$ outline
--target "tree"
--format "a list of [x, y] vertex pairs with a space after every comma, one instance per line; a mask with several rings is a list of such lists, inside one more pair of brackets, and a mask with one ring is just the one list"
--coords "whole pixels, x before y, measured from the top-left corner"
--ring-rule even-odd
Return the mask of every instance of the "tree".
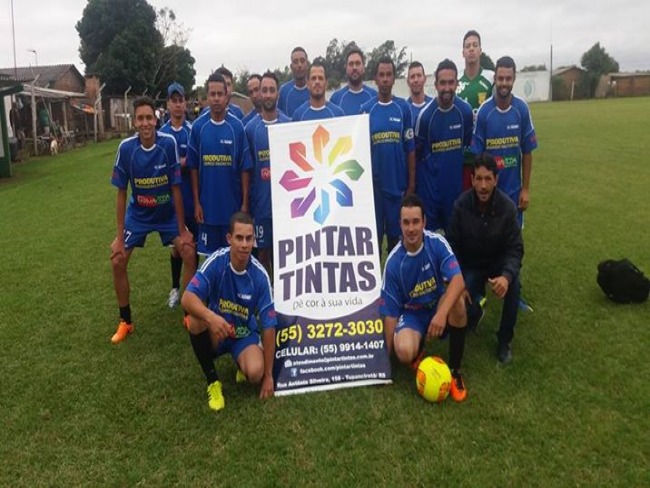
[[252, 73], [246, 68], [241, 70], [234, 74], [233, 85], [233, 91], [246, 95], [248, 94], [248, 90], [247, 83], [249, 78]]
[[393, 40], [388, 40], [366, 54], [367, 58], [366, 63], [366, 80], [373, 79], [376, 69], [378, 61], [381, 57], [386, 56], [390, 57], [393, 61], [395, 65], [395, 78], [399, 77], [403, 75], [409, 63], [406, 53], [406, 47], [402, 47], [401, 49], [397, 49]]
[[178, 21], [175, 12], [167, 7], [157, 10], [156, 27], [162, 37], [165, 46], [174, 45], [185, 47], [189, 38], [191, 32], [191, 28], [186, 28], [182, 23]]
[[281, 85], [286, 82], [292, 79], [292, 74], [290, 69], [289, 66], [285, 66], [284, 69], [282, 69], [277, 68], [271, 71], [276, 75], [279, 85]]
[[171, 82], [177, 81], [187, 90], [191, 90], [195, 83], [195, 73], [194, 66], [195, 60], [191, 54], [190, 50], [185, 47], [191, 30], [186, 28], [177, 19], [174, 11], [166, 7], [158, 10], [156, 20], [156, 27], [162, 38], [164, 47], [161, 51], [156, 68], [154, 78], [154, 83], [157, 93], [164, 93]]
[[133, 93], [142, 93], [146, 90], [155, 90], [154, 80], [163, 48], [162, 36], [156, 28], [156, 11], [144, 0], [89, 0], [83, 12], [81, 20], [77, 22], [76, 27], [80, 37], [80, 56], [85, 65], [87, 74], [96, 74], [106, 85], [105, 93], [121, 94], [131, 85]]
[[192, 89], [195, 83], [195, 78], [196, 72], [194, 68], [195, 59], [187, 48], [174, 44], [163, 47], [160, 65], [156, 81], [157, 92], [165, 93], [168, 86], [174, 81], [178, 82], [185, 88], [187, 93]]
[[487, 70], [495, 71], [495, 65], [490, 56], [485, 53], [486, 52], [481, 52], [480, 59], [479, 63], [481, 68]]
[[328, 79], [328, 88], [335, 88], [339, 86], [345, 74], [345, 70], [344, 65], [341, 67], [341, 59], [344, 47], [344, 41], [340, 42], [334, 37], [329, 43], [326, 49], [326, 54], [324, 59], [324, 63], [327, 71]]
[[581, 56], [581, 65], [587, 72], [585, 76], [586, 87], [590, 97], [593, 97], [601, 76], [610, 73], [619, 71], [619, 65], [617, 61], [609, 55], [603, 47], [597, 42], [587, 51]]

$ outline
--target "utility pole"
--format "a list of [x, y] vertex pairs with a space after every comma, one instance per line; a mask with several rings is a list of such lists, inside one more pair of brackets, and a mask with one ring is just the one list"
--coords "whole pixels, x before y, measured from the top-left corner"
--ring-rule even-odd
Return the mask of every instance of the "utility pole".
[[11, 5], [12, 27], [13, 47], [14, 69], [14, 76], [17, 83], [18, 81], [17, 67], [16, 54], [16, 43], [15, 32], [14, 13], [13, 0], [11, 0]]

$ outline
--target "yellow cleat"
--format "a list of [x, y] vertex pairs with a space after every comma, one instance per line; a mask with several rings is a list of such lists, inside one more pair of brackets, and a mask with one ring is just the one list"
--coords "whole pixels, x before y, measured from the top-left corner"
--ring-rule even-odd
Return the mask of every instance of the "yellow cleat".
[[222, 393], [222, 385], [220, 381], [215, 381], [208, 386], [207, 390], [209, 402], [209, 407], [214, 411], [218, 411], [222, 410], [225, 406], [225, 399]]
[[241, 369], [238, 368], [236, 374], [236, 383], [243, 383], [247, 381], [247, 377], [246, 376]]

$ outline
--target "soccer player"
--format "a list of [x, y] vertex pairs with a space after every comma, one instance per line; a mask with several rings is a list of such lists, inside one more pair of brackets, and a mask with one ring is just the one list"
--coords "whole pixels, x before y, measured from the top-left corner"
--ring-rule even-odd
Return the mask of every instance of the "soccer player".
[[511, 93], [516, 77], [516, 66], [514, 60], [507, 55], [496, 61], [495, 94], [482, 105], [477, 114], [471, 146], [472, 153], [480, 155], [486, 152], [495, 157], [499, 168], [498, 187], [508, 195], [519, 209], [519, 223], [523, 225], [523, 212], [529, 207], [529, 190], [532, 167], [532, 152], [537, 146], [536, 136], [528, 106], [524, 100]]
[[[175, 138], [180, 159], [181, 171], [181, 189], [185, 220], [185, 225], [194, 237], [198, 235], [196, 221], [194, 217], [194, 208], [190, 172], [186, 162], [187, 146], [192, 125], [186, 119], [186, 103], [184, 87], [175, 81], [168, 88], [167, 109], [170, 114], [170, 120], [159, 130]], [[172, 286], [168, 298], [168, 307], [173, 310], [180, 304], [180, 278], [182, 266], [182, 260], [176, 249], [172, 247], [170, 259], [172, 280]]]
[[412, 61], [408, 67], [407, 76], [407, 83], [409, 87], [410, 95], [407, 101], [411, 109], [413, 122], [415, 123], [420, 112], [428, 102], [429, 103], [433, 98], [425, 94], [424, 88], [427, 78], [424, 68], [421, 62], [417, 61]]
[[[180, 186], [181, 182], [181, 172], [175, 138], [155, 131], [156, 119], [154, 101], [147, 97], [139, 97], [134, 102], [134, 123], [138, 134], [123, 140], [118, 149], [111, 182], [117, 189], [116, 211], [117, 217], [117, 234], [110, 247], [110, 257], [119, 310], [119, 324], [111, 340], [114, 345], [121, 342], [134, 330], [130, 305], [130, 288], [127, 270], [130, 257], [135, 247], [143, 247], [148, 234], [155, 231], [159, 233], [163, 245], [173, 244], [183, 261], [184, 269], [184, 286], [188, 283], [196, 268], [194, 259], [195, 249], [192, 235], [185, 226], [183, 204]], [[127, 187], [131, 186], [131, 197], [127, 206]]]
[[393, 60], [389, 57], [381, 57], [378, 62], [375, 74], [375, 81], [378, 88], [378, 97], [362, 105], [360, 112], [369, 114], [371, 143], [371, 158], [376, 219], [378, 234], [379, 250], [383, 245], [383, 237], [387, 236], [388, 252], [392, 249], [400, 238], [400, 202], [405, 193], [413, 193], [415, 189], [415, 150], [411, 112], [407, 102], [403, 99], [392, 95], [392, 90], [395, 80], [395, 68]]
[[293, 75], [293, 79], [285, 83], [280, 87], [278, 108], [289, 117], [293, 117], [294, 111], [304, 103], [309, 101], [309, 92], [307, 87], [307, 83], [309, 63], [307, 54], [304, 48], [298, 46], [293, 49], [291, 53], [291, 61], [290, 68]]
[[[263, 399], [274, 395], [274, 384], [272, 374], [275, 346], [274, 342], [276, 321], [269, 277], [263, 267], [251, 254], [254, 237], [252, 218], [247, 213], [237, 212], [231, 218], [229, 232], [227, 236], [230, 247], [221, 249], [214, 253], [205, 261], [188, 286], [182, 298], [182, 304], [189, 314], [189, 326], [190, 340], [196, 357], [206, 378], [209, 406], [214, 412], [225, 408], [225, 400], [222, 393], [222, 386], [214, 365], [214, 357], [229, 353], [248, 381], [261, 385], [259, 397]], [[260, 341], [259, 325], [263, 328]]]
[[451, 397], [458, 402], [465, 400], [467, 393], [460, 370], [464, 348], [467, 315], [463, 293], [465, 285], [457, 260], [444, 237], [425, 230], [426, 220], [423, 203], [416, 194], [410, 194], [403, 198], [400, 207], [400, 223], [402, 239], [391, 252], [386, 262], [382, 285], [380, 313], [384, 316], [385, 338], [389, 354], [394, 350], [399, 361], [416, 369], [424, 354], [423, 349], [425, 339], [441, 337], [445, 331], [449, 333], [449, 364], [452, 374]]
[[253, 105], [253, 109], [243, 117], [242, 124], [244, 127], [262, 111], [262, 101], [260, 93], [260, 85], [263, 78], [258, 74], [252, 74], [247, 81], [247, 87], [248, 95]]
[[[480, 64], [480, 60], [482, 51], [480, 34], [475, 30], [470, 30], [463, 36], [463, 45], [462, 54], [465, 61], [465, 68], [463, 73], [459, 80], [457, 90], [457, 95], [462, 99], [469, 103], [473, 110], [475, 121], [478, 108], [492, 95], [494, 75], [494, 72], [490, 70], [484, 70]], [[463, 191], [472, 187], [472, 179], [474, 156], [470, 151], [466, 151], [465, 160], [463, 171]]]
[[325, 66], [318, 59], [309, 67], [308, 74], [308, 82], [309, 100], [295, 110], [292, 119], [294, 121], [320, 120], [344, 115], [342, 109], [331, 102], [326, 100], [325, 95], [327, 88], [327, 75]]
[[473, 125], [473, 114], [470, 105], [455, 95], [457, 83], [457, 68], [454, 62], [446, 58], [436, 67], [435, 76], [436, 98], [421, 111], [415, 127], [416, 146], [418, 147], [417, 182], [416, 191], [425, 203], [427, 229], [433, 231], [446, 229], [453, 209], [454, 202], [462, 190], [463, 163], [465, 152], [470, 147]]
[[210, 254], [220, 247], [228, 246], [226, 236], [231, 215], [240, 210], [248, 212], [249, 205], [250, 170], [252, 166], [248, 144], [242, 124], [236, 117], [228, 114], [227, 103], [228, 99], [226, 81], [221, 75], [214, 73], [208, 78], [207, 87], [210, 112], [199, 117], [193, 124], [188, 145], [187, 164], [191, 170], [195, 215], [199, 227], [198, 244], [198, 253], [204, 255]]
[[233, 75], [231, 71], [222, 65], [221, 67], [214, 71], [225, 79], [227, 87], [228, 93], [228, 112], [232, 114], [236, 117], [241, 121], [244, 117], [244, 114], [242, 110], [238, 105], [231, 103], [232, 96], [233, 92]]
[[290, 118], [283, 114], [277, 109], [278, 93], [278, 80], [274, 73], [266, 72], [262, 77], [260, 92], [262, 101], [261, 115], [248, 124], [245, 128], [249, 143], [253, 165], [250, 194], [251, 210], [255, 223], [255, 239], [259, 254], [259, 259], [271, 277], [272, 275], [273, 228], [272, 221], [271, 179], [271, 166], [268, 131], [269, 126], [278, 123], [291, 122]]
[[480, 304], [481, 299], [485, 294], [485, 284], [489, 283], [491, 290], [503, 303], [500, 326], [497, 333], [498, 343], [497, 356], [500, 362], [505, 364], [511, 361], [512, 357], [511, 345], [519, 307], [520, 291], [519, 273], [521, 268], [524, 248], [521, 232], [517, 219], [517, 209], [507, 195], [496, 187], [499, 176], [495, 159], [487, 153], [476, 159], [473, 177], [473, 188], [463, 193], [456, 202], [447, 234], [447, 238], [461, 266], [466, 286], [471, 298], [471, 305], [469, 310], [470, 324], [477, 324], [483, 314]]
[[363, 83], [365, 71], [365, 55], [358, 47], [354, 46], [348, 51], [346, 58], [346, 74], [348, 81], [346, 86], [334, 92], [329, 101], [339, 106], [343, 111], [345, 115], [358, 115], [361, 105], [377, 96], [377, 91]]

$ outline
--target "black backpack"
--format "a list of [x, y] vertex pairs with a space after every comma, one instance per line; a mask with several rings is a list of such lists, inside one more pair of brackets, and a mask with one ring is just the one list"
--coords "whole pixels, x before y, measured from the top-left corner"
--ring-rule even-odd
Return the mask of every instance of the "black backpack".
[[625, 303], [634, 302], [641, 303], [648, 299], [650, 291], [650, 280], [633, 264], [627, 259], [619, 260], [606, 260], [599, 263], [597, 280], [598, 284], [608, 298], [618, 303]]

